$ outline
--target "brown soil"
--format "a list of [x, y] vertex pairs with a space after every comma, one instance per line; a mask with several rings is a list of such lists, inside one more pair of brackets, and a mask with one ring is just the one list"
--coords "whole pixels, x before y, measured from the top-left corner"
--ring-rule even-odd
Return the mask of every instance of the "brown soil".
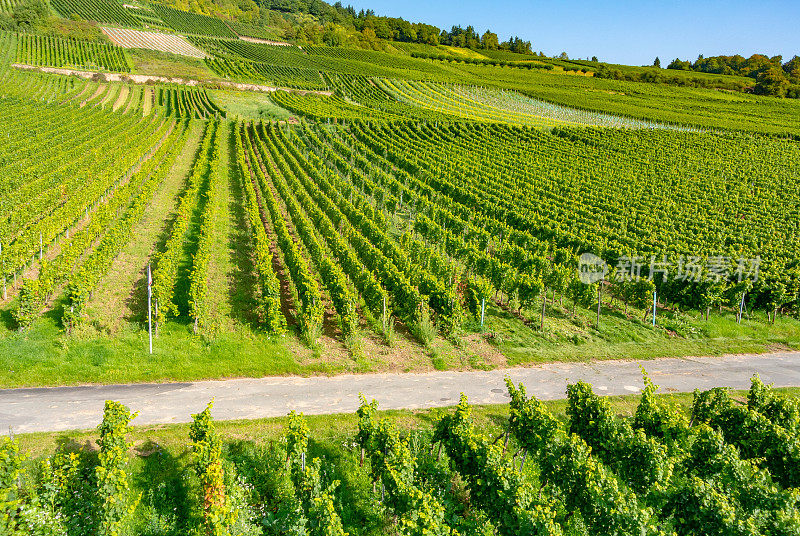
[[249, 153], [245, 152], [245, 158], [249, 169], [251, 169], [251, 175], [250, 179], [253, 184], [261, 218], [266, 233], [269, 239], [269, 248], [272, 255], [272, 264], [273, 270], [279, 280], [280, 288], [281, 312], [286, 319], [288, 325], [297, 325], [296, 314], [297, 316], [297, 309], [294, 303], [288, 272], [283, 263], [279, 248], [276, 243], [275, 235], [269, 223], [271, 221], [269, 216], [266, 212], [262, 201], [260, 191], [256, 183], [252, 170], [254, 163], [250, 161]]
[[129, 86], [123, 86], [120, 91], [119, 95], [114, 104], [112, 108], [113, 112], [119, 110], [126, 102], [130, 93], [131, 93]]
[[[325, 349], [326, 353], [331, 353], [337, 346], [342, 347], [341, 342], [336, 342], [342, 340], [342, 333], [337, 324], [335, 311], [331, 307], [331, 300], [326, 296], [325, 287], [317, 273], [316, 280], [321, 292], [323, 300], [326, 306], [323, 316], [322, 334], [318, 343]], [[256, 152], [258, 162], [264, 174], [268, 179], [267, 185], [276, 201], [282, 217], [286, 225], [288, 233], [294, 242], [304, 249], [304, 247], [286, 206], [284, 199], [282, 199], [273, 183], [273, 176], [280, 173], [276, 163], [270, 160], [272, 172], [268, 171], [265, 164], [261, 159], [260, 153]], [[314, 266], [310, 266], [313, 271]]]
[[100, 84], [96, 90], [94, 94], [93, 94], [87, 99], [81, 102], [79, 106], [84, 107], [88, 103], [94, 100], [100, 96], [104, 92], [107, 87], [107, 84]]

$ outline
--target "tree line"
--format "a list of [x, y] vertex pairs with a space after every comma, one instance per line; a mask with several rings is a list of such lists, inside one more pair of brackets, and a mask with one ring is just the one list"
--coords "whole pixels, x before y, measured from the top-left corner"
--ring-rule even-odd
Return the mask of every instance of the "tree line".
[[601, 63], [594, 71], [593, 77], [617, 80], [662, 84], [687, 87], [724, 89], [734, 91], [743, 91], [753, 86], [745, 81], [734, 79], [705, 77], [700, 75], [692, 75], [688, 73], [669, 72], [654, 65], [653, 68], [647, 68], [620, 66], [614, 66]]
[[336, 25], [346, 28], [352, 28], [364, 35], [365, 40], [370, 41], [381, 39], [392, 41], [436, 45], [440, 44], [465, 48], [495, 50], [505, 50], [525, 54], [532, 54], [531, 43], [515, 36], [501, 42], [497, 34], [488, 29], [481, 36], [472, 25], [465, 28], [455, 25], [448, 31], [426, 23], [412, 23], [402, 18], [379, 16], [372, 10], [364, 10], [356, 11], [351, 5], [345, 6], [339, 1], [332, 5], [320, 0], [265, 0], [259, 5], [272, 10], [287, 13], [299, 13], [313, 15], [323, 26]]
[[758, 94], [792, 98], [800, 98], [800, 57], [796, 55], [784, 64], [782, 55], [770, 57], [762, 54], [754, 54], [747, 59], [738, 54], [731, 56], [712, 56], [707, 58], [700, 54], [694, 63], [676, 58], [668, 65], [667, 69], [693, 71], [717, 74], [746, 76], [756, 80], [753, 91]]

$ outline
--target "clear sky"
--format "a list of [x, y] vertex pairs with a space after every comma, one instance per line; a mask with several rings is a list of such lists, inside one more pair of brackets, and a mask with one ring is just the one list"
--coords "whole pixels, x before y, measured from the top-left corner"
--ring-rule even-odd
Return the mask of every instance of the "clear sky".
[[344, 5], [352, 5], [357, 9], [373, 9], [377, 15], [401, 17], [412, 22], [424, 22], [448, 29], [453, 25], [473, 25], [479, 33], [491, 28], [503, 41], [513, 34], [531, 42], [534, 51], [542, 51], [549, 56], [566, 52], [572, 58], [584, 58], [596, 55], [602, 61], [635, 65], [650, 64], [657, 55], [664, 65], [676, 57], [694, 61], [699, 53], [708, 56], [740, 53], [746, 57], [756, 52], [771, 55], [782, 54], [785, 60], [800, 54], [800, 0], [708, 1], [608, 1], [582, 2], [575, 0], [554, 1], [494, 0], [341, 0]]

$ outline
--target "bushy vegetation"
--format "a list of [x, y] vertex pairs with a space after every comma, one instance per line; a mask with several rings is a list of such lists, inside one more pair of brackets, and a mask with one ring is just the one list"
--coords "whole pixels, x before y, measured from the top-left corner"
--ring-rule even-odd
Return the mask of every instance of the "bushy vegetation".
[[42, 0], [23, 0], [13, 4], [10, 9], [0, 12], [0, 30], [33, 30], [45, 23], [49, 16], [49, 8], [47, 3]]
[[681, 70], [688, 70], [709, 73], [730, 75], [734, 74], [753, 78], [756, 82], [754, 89], [757, 94], [794, 98], [800, 98], [800, 57], [795, 56], [784, 64], [782, 56], [769, 57], [761, 54], [755, 54], [746, 59], [742, 55], [705, 57], [701, 54], [694, 63], [683, 61], [677, 58], [668, 65], [668, 69]]
[[0, 30], [19, 32], [30, 32], [46, 36], [63, 39], [71, 39], [108, 42], [107, 37], [101, 32], [96, 23], [75, 17], [67, 19], [51, 16], [50, 9], [46, 2], [38, 0], [21, 0], [12, 4], [8, 10], [0, 10]]
[[162, 21], [173, 29], [183, 34], [209, 36], [220, 38], [235, 38], [236, 34], [221, 20], [216, 18], [171, 8], [161, 4], [153, 4], [153, 9]]
[[609, 66], [601, 63], [596, 69], [593, 76], [597, 78], [672, 85], [686, 87], [724, 89], [734, 91], [752, 90], [753, 84], [745, 80], [729, 77], [694, 76], [678, 72], [660, 69], [656, 67], [648, 68], [633, 68], [622, 66]]
[[[213, 402], [192, 417], [191, 425], [173, 426], [167, 431], [131, 429], [130, 422], [137, 416], [122, 404], [108, 400], [97, 434], [85, 434], [87, 447], [73, 440], [62, 441], [55, 452], [37, 446], [37, 459], [28, 460], [16, 441], [4, 438], [0, 445], [0, 510], [4, 532], [13, 536], [25, 534], [189, 534], [244, 535], [297, 533], [314, 535], [531, 534], [582, 536], [596, 533], [713, 536], [724, 534], [772, 535], [795, 534], [800, 528], [800, 497], [792, 483], [793, 465], [775, 466], [777, 452], [797, 450], [797, 430], [784, 424], [776, 410], [795, 411], [798, 400], [775, 391], [754, 377], [747, 407], [731, 406], [728, 391], [717, 389], [695, 394], [691, 414], [656, 395], [657, 388], [645, 377], [644, 395], [626, 402], [634, 417], [617, 416], [621, 401], [595, 395], [587, 383], [569, 385], [566, 407], [527, 396], [524, 386], [507, 381], [511, 405], [486, 409], [470, 407], [464, 395], [456, 408], [413, 415], [380, 414], [376, 403], [362, 400], [355, 416], [315, 418], [312, 424], [293, 411], [285, 418], [262, 425], [214, 423], [211, 413]], [[742, 433], [722, 415], [735, 414], [760, 426]], [[243, 427], [255, 435], [242, 440], [236, 431]], [[782, 443], [764, 442], [775, 434]], [[88, 446], [95, 436], [98, 450]]]

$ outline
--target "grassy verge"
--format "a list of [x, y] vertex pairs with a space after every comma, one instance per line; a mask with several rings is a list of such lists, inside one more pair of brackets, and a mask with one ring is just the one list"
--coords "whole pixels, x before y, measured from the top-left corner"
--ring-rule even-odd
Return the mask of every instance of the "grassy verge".
[[800, 348], [800, 321], [787, 317], [778, 318], [774, 324], [768, 323], [763, 313], [757, 313], [737, 324], [732, 312], [711, 312], [707, 322], [698, 313], [678, 314], [660, 311], [655, 329], [649, 321], [643, 322], [643, 310], [629, 309], [626, 315], [622, 310], [603, 307], [599, 330], [596, 324], [596, 310], [577, 308], [573, 315], [570, 304], [563, 305], [548, 305], [544, 331], [537, 330], [540, 320], [539, 311], [531, 312], [523, 310], [521, 315], [496, 307], [487, 307], [486, 328], [496, 344], [512, 366], [557, 361], [584, 361], [594, 359], [648, 359], [660, 357], [698, 356], [742, 353], [761, 353], [775, 350]]
[[146, 75], [190, 79], [201, 81], [210, 81], [217, 78], [214, 73], [209, 70], [203, 60], [157, 51], [145, 49], [129, 49], [128, 53], [133, 64], [132, 74]]
[[[218, 421], [214, 426], [229, 441], [246, 441], [258, 444], [281, 440], [287, 421], [286, 417], [263, 418], [265, 419]], [[187, 441], [190, 423], [144, 426], [134, 426], [129, 438], [137, 452], [145, 444], [155, 444], [179, 457], [188, 454]], [[63, 432], [41, 432], [17, 435], [21, 448], [35, 457], [49, 454], [62, 444], [87, 445], [93, 449], [98, 435], [95, 431], [67, 431]], [[325, 415], [311, 415], [305, 417], [312, 431], [311, 438], [314, 443], [328, 443], [333, 445], [352, 440], [357, 431], [358, 419], [355, 413]], [[398, 427], [405, 430], [428, 426], [445, 413], [452, 410], [445, 408], [415, 410], [390, 410], [378, 412], [381, 418], [388, 418]], [[473, 412], [476, 426], [486, 433], [495, 433], [503, 429], [508, 417], [509, 406], [505, 404], [473, 405]], [[639, 403], [640, 395], [605, 396], [619, 416], [632, 416]], [[692, 393], [667, 393], [657, 395], [661, 401], [678, 406], [689, 416], [693, 398]], [[567, 400], [544, 401], [547, 407], [559, 420], [566, 421]], [[788, 388], [776, 388], [775, 391], [800, 398], [800, 387]], [[748, 391], [732, 391], [736, 398], [746, 398]], [[204, 407], [186, 408], [186, 412], [201, 412]]]
[[229, 118], [236, 116], [245, 119], [286, 121], [292, 117], [292, 113], [273, 103], [266, 93], [234, 90], [222, 89], [218, 90], [207, 90], [213, 101], [226, 110]]
[[[548, 313], [544, 332], [538, 331], [523, 311], [523, 319], [503, 309], [492, 307], [487, 310], [485, 332], [472, 320], [466, 325], [467, 331], [454, 340], [438, 339], [430, 349], [412, 352], [405, 343], [392, 348], [379, 341], [366, 346], [365, 367], [341, 352], [311, 357], [293, 334], [276, 339], [250, 326], [245, 317], [211, 337], [193, 335], [188, 320], [171, 321], [163, 326], [154, 344], [154, 354], [149, 356], [146, 326], [138, 321], [120, 322], [114, 333], [88, 331], [73, 335], [63, 334], [56, 314], [46, 314], [24, 333], [16, 332], [9, 308], [0, 312], [0, 388], [87, 384], [186, 381], [235, 377], [261, 377], [271, 375], [299, 375], [374, 372], [487, 369], [561, 361], [587, 361], [601, 359], [637, 359], [742, 353], [757, 353], [800, 348], [800, 321], [780, 317], [775, 324], [768, 324], [765, 318], [754, 318], [737, 325], [730, 315], [712, 313], [708, 322], [687, 316], [680, 334], [662, 327], [653, 328], [637, 319], [626, 319], [612, 312], [604, 312], [600, 331], [563, 311], [555, 310]], [[591, 311], [586, 310], [582, 314], [590, 318]]]
[[191, 335], [191, 325], [172, 322], [163, 325], [154, 344], [154, 354], [149, 356], [147, 331], [138, 328], [121, 330], [112, 336], [91, 334], [68, 337], [62, 334], [54, 319], [44, 317], [35, 327], [24, 333], [15, 333], [0, 339], [0, 384], [3, 388], [29, 386], [166, 381], [181, 381], [190, 378], [238, 377], [289, 374], [307, 374], [317, 372], [337, 372], [333, 367], [305, 367], [299, 364], [282, 342], [256, 335], [249, 330], [239, 330], [219, 335], [212, 341]]

